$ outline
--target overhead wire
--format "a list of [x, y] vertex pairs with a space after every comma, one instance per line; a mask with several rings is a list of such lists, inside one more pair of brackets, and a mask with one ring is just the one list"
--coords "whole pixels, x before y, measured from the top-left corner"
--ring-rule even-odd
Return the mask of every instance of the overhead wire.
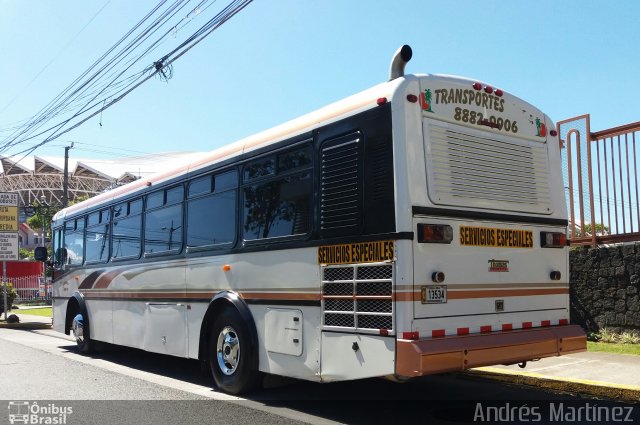
[[[28, 155], [39, 147], [51, 141], [72, 130], [116, 103], [152, 77], [160, 73], [185, 54], [196, 45], [249, 4], [253, 0], [234, 0], [178, 46], [159, 60], [144, 70], [151, 73], [137, 83], [133, 77], [126, 77], [132, 80], [129, 84], [125, 85], [118, 91], [119, 95], [108, 102], [103, 98], [96, 100], [100, 94], [104, 94], [107, 89], [115, 87], [123, 83], [116, 80], [128, 70], [130, 66], [121, 71], [95, 95], [78, 111], [70, 118], [37, 134], [22, 138], [19, 143], [26, 142], [49, 131], [53, 131], [45, 140], [29, 148], [23, 150], [18, 153]], [[136, 59], [142, 58], [157, 47], [158, 43], [193, 13], [197, 15], [196, 10], [208, 1], [203, 0], [188, 14], [166, 32], [142, 53]], [[100, 103], [104, 105], [91, 114], [63, 131], [60, 130], [68, 123], [82, 114], [96, 108]], [[162, 16], [168, 16], [167, 13], [175, 11], [171, 16], [175, 15], [180, 9], [175, 10], [182, 1], [173, 3], [174, 7], [165, 12]], [[158, 29], [151, 31], [153, 25], [158, 23], [160, 18], [157, 18], [153, 24], [143, 34], [152, 34]], [[6, 144], [0, 150], [6, 149]], [[141, 74], [137, 72], [134, 76]], [[205, 9], [211, 6], [210, 3]], [[189, 22], [183, 24], [181, 28]], [[128, 46], [132, 46], [131, 42]]]
[[[64, 121], [39, 133], [27, 137], [23, 137], [20, 143], [27, 141], [51, 131], [57, 132], [59, 128], [84, 112], [93, 108], [100, 104], [105, 102], [109, 97], [96, 101], [92, 106], [91, 104], [104, 90], [114, 84], [119, 77], [124, 73], [136, 62], [143, 57], [152, 49], [157, 45], [157, 40], [134, 60], [130, 61], [130, 65], [122, 71], [108, 83], [103, 86], [96, 94], [92, 95], [92, 99], [71, 117]], [[144, 31], [145, 37], [141, 40], [139, 35], [136, 40], [132, 41], [127, 47], [145, 40], [158, 29], [150, 32], [150, 29], [156, 26], [158, 22], [162, 19], [170, 12], [172, 17], [182, 8], [175, 10], [185, 0], [178, 0], [166, 11], [159, 17]], [[112, 69], [127, 56], [122, 56], [116, 63], [111, 63], [110, 69]], [[134, 75], [134, 77], [140, 77], [146, 72], [143, 71]], [[201, 4], [209, 0], [204, 0], [199, 3]], [[100, 70], [105, 70], [105, 66]], [[163, 35], [166, 36], [168, 32]], [[109, 94], [112, 96], [115, 94]]]
[[[17, 135], [13, 134], [8, 138], [13, 138], [12, 141], [18, 138], [19, 136], [42, 120], [60, 100], [62, 98], [68, 94], [73, 88], [78, 83], [105, 59], [121, 44], [132, 34], [161, 7], [168, 0], [161, 0], [158, 4], [139, 21], [123, 36], [99, 58], [60, 93], [37, 113], [28, 123], [25, 130]], [[91, 81], [95, 77], [95, 75], [87, 81]], [[0, 147], [0, 151], [2, 151], [2, 147]]]
[[[30, 123], [25, 130], [16, 135], [9, 143], [26, 134], [34, 127], [49, 116], [45, 114], [50, 114], [58, 109], [73, 96], [76, 95], [86, 88], [91, 86], [104, 70], [108, 66], [113, 63], [114, 59], [104, 64], [78, 87], [73, 89], [75, 85], [101, 63], [112, 52], [142, 25], [142, 23], [154, 15], [167, 0], [161, 0], [150, 12], [109, 49], [58, 96], [44, 108], [44, 112], [39, 113], [39, 116]], [[153, 22], [116, 54], [115, 59], [120, 57], [127, 52], [131, 50], [140, 39], [161, 22], [161, 18], [171, 11], [186, 0], [177, 0], [170, 5], [168, 10], [161, 13], [160, 17], [156, 18]], [[66, 97], [60, 102], [57, 101], [66, 95]], [[70, 90], [72, 92], [67, 95]]]

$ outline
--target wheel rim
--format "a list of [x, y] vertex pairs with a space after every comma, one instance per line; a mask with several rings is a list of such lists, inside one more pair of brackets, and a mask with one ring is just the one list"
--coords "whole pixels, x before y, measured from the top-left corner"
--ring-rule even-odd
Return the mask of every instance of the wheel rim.
[[84, 322], [83, 318], [81, 314], [79, 314], [74, 317], [72, 324], [72, 331], [76, 340], [78, 344], [82, 344], [84, 341], [83, 322]]
[[226, 375], [232, 375], [237, 369], [240, 357], [240, 343], [236, 331], [230, 326], [225, 326], [219, 334], [217, 341], [217, 358], [219, 369]]

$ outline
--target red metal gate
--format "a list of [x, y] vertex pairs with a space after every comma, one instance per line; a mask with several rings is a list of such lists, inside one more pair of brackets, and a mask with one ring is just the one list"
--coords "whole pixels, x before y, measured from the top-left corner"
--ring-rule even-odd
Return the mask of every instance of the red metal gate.
[[589, 245], [608, 244], [640, 240], [640, 200], [638, 182], [638, 168], [640, 161], [640, 122], [591, 133], [590, 128], [590, 115], [584, 115], [562, 121], [557, 124], [562, 150], [563, 177], [570, 218], [569, 235], [572, 245]]

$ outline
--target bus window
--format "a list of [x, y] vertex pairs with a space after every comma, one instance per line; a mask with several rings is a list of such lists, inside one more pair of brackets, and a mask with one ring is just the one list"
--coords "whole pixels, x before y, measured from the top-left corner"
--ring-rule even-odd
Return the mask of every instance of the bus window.
[[[182, 186], [178, 186], [167, 190], [162, 190], [147, 196], [147, 209], [145, 213], [144, 246], [144, 250], [145, 254], [176, 252], [180, 251], [182, 247], [182, 202], [184, 190]], [[162, 199], [162, 203], [158, 202]]]
[[57, 228], [53, 230], [53, 248], [54, 258], [53, 260], [56, 267], [60, 267], [64, 265], [66, 261], [64, 254], [63, 255], [64, 250], [62, 245], [63, 237], [63, 232], [62, 228]]
[[85, 259], [86, 263], [105, 262], [109, 259], [109, 210], [103, 210], [103, 211], [90, 214], [87, 220], [87, 229], [85, 233]]
[[201, 247], [225, 245], [231, 244], [235, 241], [236, 221], [237, 174], [236, 170], [216, 175], [214, 179], [215, 190], [211, 191], [211, 184], [207, 193], [200, 193], [191, 186], [201, 187], [200, 179], [194, 180], [189, 189], [190, 198], [188, 202], [187, 227], [187, 247]]
[[112, 259], [116, 260], [128, 258], [136, 258], [140, 256], [141, 246], [140, 233], [141, 235], [141, 213], [140, 215], [142, 200], [137, 200], [118, 205], [114, 210], [114, 214], [112, 242]]
[[211, 192], [212, 188], [212, 175], [208, 175], [203, 177], [195, 179], [189, 184], [188, 193], [188, 197], [193, 197], [198, 195], [205, 194]]
[[[283, 153], [278, 155], [279, 172], [277, 178], [271, 178], [243, 188], [243, 195], [244, 239], [248, 241], [269, 238], [307, 234], [310, 230], [309, 213], [310, 207], [309, 200], [312, 195], [311, 171], [294, 174], [286, 173], [289, 169], [311, 168], [311, 151], [304, 148]], [[247, 170], [255, 170], [258, 165], [264, 164], [266, 160], [262, 159], [254, 163], [250, 163], [245, 168], [245, 179], [248, 174]]]
[[275, 157], [266, 157], [248, 164], [244, 169], [244, 176], [243, 178], [245, 182], [257, 179], [262, 177], [271, 175], [275, 174]]
[[312, 163], [312, 158], [311, 149], [310, 145], [305, 147], [278, 155], [278, 173], [289, 171], [305, 167], [308, 168]]
[[82, 265], [84, 258], [84, 218], [79, 218], [74, 220], [70, 220], [65, 223], [64, 246], [67, 252], [67, 256], [66, 265]]

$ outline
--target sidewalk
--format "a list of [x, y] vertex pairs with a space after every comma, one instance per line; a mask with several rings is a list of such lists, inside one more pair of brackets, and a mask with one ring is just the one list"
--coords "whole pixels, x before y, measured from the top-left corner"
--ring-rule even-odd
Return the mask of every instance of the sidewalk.
[[584, 352], [560, 357], [545, 358], [535, 362], [528, 362], [526, 368], [522, 369], [518, 365], [484, 367], [472, 369], [466, 374], [522, 385], [534, 386], [554, 390], [583, 394], [591, 396], [635, 402], [640, 401], [640, 356], [599, 352]]
[[19, 323], [7, 323], [4, 319], [5, 316], [3, 312], [0, 318], [0, 328], [21, 329], [25, 330], [42, 329], [51, 329], [52, 325], [52, 318], [50, 317], [22, 314], [19, 313], [19, 310], [13, 310], [8, 316], [15, 314], [19, 317], [20, 321]]

